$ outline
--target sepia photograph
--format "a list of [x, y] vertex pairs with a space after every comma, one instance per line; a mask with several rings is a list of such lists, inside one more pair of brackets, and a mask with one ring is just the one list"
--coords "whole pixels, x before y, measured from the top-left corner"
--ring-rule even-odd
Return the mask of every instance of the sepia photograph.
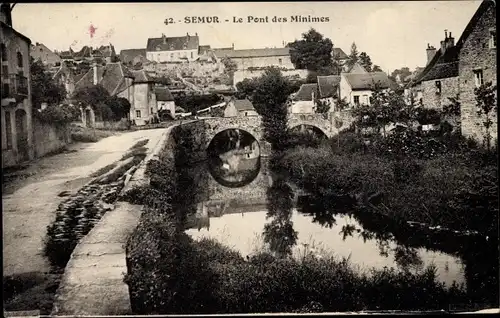
[[443, 1], [353, 1], [34, 3], [0, 2], [3, 309], [4, 317], [284, 314], [415, 314], [500, 313], [496, 0], [451, 0]]

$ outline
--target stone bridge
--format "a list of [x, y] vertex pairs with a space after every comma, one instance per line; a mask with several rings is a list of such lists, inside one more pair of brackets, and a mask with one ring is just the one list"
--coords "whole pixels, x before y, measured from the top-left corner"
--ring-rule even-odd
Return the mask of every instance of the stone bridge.
[[[261, 155], [265, 156], [270, 153], [270, 145], [264, 141], [263, 134], [262, 120], [261, 116], [249, 116], [245, 117], [214, 117], [202, 119], [205, 124], [205, 129], [204, 133], [206, 142], [206, 149], [213, 138], [219, 133], [225, 130], [232, 129], [241, 129], [251, 134], [258, 142], [261, 149]], [[320, 130], [329, 138], [337, 135], [339, 131], [348, 128], [352, 120], [348, 112], [340, 112], [333, 114], [293, 114], [288, 117], [288, 125], [290, 129], [302, 125], [306, 125], [314, 127]], [[338, 130], [336, 123], [341, 122], [342, 126]]]

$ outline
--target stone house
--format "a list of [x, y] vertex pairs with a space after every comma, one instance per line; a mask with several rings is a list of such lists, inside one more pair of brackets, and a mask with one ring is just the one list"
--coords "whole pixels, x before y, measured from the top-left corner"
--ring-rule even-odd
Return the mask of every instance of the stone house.
[[148, 76], [144, 70], [131, 70], [121, 63], [109, 63], [104, 66], [95, 64], [75, 85], [76, 90], [98, 84], [102, 85], [108, 92], [112, 96], [122, 97], [127, 99], [131, 103], [130, 118], [137, 125], [143, 125], [150, 122], [157, 117], [158, 110], [154, 90], [154, 80]]
[[263, 48], [261, 49], [246, 49], [242, 50], [226, 49], [215, 49], [214, 51], [215, 55], [219, 61], [224, 57], [228, 57], [236, 63], [238, 71], [239, 70], [258, 69], [273, 66], [291, 70], [296, 69], [291, 61], [290, 52], [290, 48]]
[[[491, 82], [495, 85], [497, 84], [497, 59], [496, 36], [496, 4], [492, 1], [483, 1], [476, 12], [471, 19], [457, 43], [459, 49], [458, 70], [458, 79], [461, 107], [461, 131], [463, 135], [472, 137], [479, 141], [483, 140], [484, 132], [483, 119], [477, 115], [477, 109], [475, 98], [474, 89], [478, 86], [484, 83]], [[493, 125], [490, 130], [493, 140], [497, 139], [497, 119], [496, 110], [493, 113]]]
[[458, 79], [458, 60], [459, 58], [458, 49], [455, 45], [451, 32], [445, 31], [445, 37], [441, 44], [440, 48], [436, 53], [434, 47], [428, 45], [427, 50], [428, 63], [424, 70], [414, 79], [410, 85], [417, 102], [427, 108], [441, 109], [450, 103], [449, 98], [457, 96], [459, 90]]
[[84, 46], [81, 50], [77, 52], [73, 51], [71, 47], [66, 51], [58, 52], [59, 57], [64, 61], [68, 61], [79, 62], [86, 60], [91, 62], [95, 61], [99, 64], [103, 64], [107, 63], [116, 62], [117, 55], [114, 47], [111, 43], [105, 46], [101, 46], [95, 49], [89, 46]]
[[242, 99], [240, 100], [232, 98], [232, 99], [228, 101], [226, 108], [224, 110], [224, 117], [235, 117], [254, 116], [258, 116], [258, 114], [255, 109], [252, 103], [247, 99]]
[[315, 113], [316, 107], [316, 99], [319, 97], [318, 86], [316, 83], [312, 83], [308, 84], [302, 84], [300, 88], [296, 93], [291, 95], [291, 101], [289, 107], [289, 113], [296, 114], [306, 114]]
[[175, 100], [169, 89], [165, 87], [156, 87], [155, 90], [156, 99], [158, 112], [165, 110], [169, 111], [172, 118], [175, 118], [175, 114], [176, 110]]
[[191, 36], [188, 32], [186, 36], [176, 37], [166, 37], [164, 33], [161, 38], [149, 38], [147, 42], [146, 53], [146, 58], [151, 61], [160, 62], [189, 62], [194, 61], [198, 58], [199, 46], [199, 38], [197, 34]]
[[12, 166], [33, 159], [35, 155], [32, 113], [30, 68], [30, 50], [31, 40], [27, 37], [15, 30], [12, 26], [11, 8], [9, 3], [1, 3], [0, 30], [1, 94], [1, 133], [2, 155], [2, 167]]
[[61, 64], [61, 58], [47, 47], [44, 44], [36, 42], [35, 45], [31, 45], [31, 49], [30, 53], [31, 57], [33, 57], [35, 61], [40, 60], [44, 65], [49, 67], [52, 66], [57, 66]]
[[389, 79], [386, 73], [382, 72], [373, 72], [371, 73], [342, 73], [339, 86], [340, 99], [344, 100], [351, 105], [370, 105], [372, 95], [377, 85], [380, 90], [394, 89], [396, 84]]

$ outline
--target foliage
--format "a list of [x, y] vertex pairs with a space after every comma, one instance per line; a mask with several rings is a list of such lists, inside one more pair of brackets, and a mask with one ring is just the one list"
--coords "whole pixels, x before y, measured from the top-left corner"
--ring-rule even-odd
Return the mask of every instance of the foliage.
[[274, 149], [279, 149], [283, 147], [281, 141], [285, 140], [287, 129], [288, 111], [286, 103], [290, 94], [294, 88], [288, 79], [284, 78], [280, 70], [270, 67], [265, 72], [258, 80], [253, 97], [253, 103], [256, 110], [262, 117], [262, 122], [264, 129], [264, 138], [271, 144]]
[[66, 97], [66, 90], [63, 84], [53, 79], [51, 74], [45, 70], [44, 66], [40, 60], [35, 61], [31, 58], [30, 70], [32, 103], [35, 108], [41, 108], [41, 103], [46, 103], [49, 105], [57, 105], [63, 101]]
[[110, 109], [112, 114], [111, 117], [112, 120], [117, 121], [121, 120], [123, 118], [128, 118], [129, 113], [131, 108], [131, 105], [129, 101], [125, 98], [114, 96], [112, 96], [107, 99], [105, 103], [109, 108]]
[[459, 99], [459, 94], [457, 93], [456, 97], [448, 97], [449, 103], [443, 107], [443, 114], [445, 115], [456, 116], [460, 116], [461, 112], [461, 103]]
[[76, 90], [73, 95], [72, 99], [73, 99], [82, 106], [91, 106], [95, 111], [98, 106], [106, 103], [110, 96], [108, 92], [102, 85], [98, 84], [99, 85], [93, 85], [89, 87], [82, 87]]
[[405, 83], [405, 79], [412, 74], [408, 67], [402, 67], [401, 69], [397, 69], [393, 71], [389, 77], [391, 80], [396, 81], [396, 79], [398, 76], [399, 75], [400, 80], [404, 83]]
[[368, 72], [372, 72], [372, 62], [370, 56], [365, 52], [361, 52], [361, 53], [359, 56], [359, 61], [361, 66]]
[[196, 94], [180, 94], [174, 97], [176, 106], [181, 107], [187, 111], [185, 112], [195, 112], [199, 110], [204, 109], [222, 102], [223, 100], [221, 96], [217, 94], [202, 94], [204, 95]]
[[318, 113], [325, 114], [329, 112], [331, 106], [329, 101], [325, 101], [317, 100], [316, 103], [316, 113]]
[[490, 130], [491, 127], [494, 123], [491, 117], [493, 116], [492, 112], [497, 110], [496, 93], [496, 85], [494, 85], [490, 82], [487, 82], [474, 90], [478, 115], [484, 117], [483, 125], [485, 129], [483, 136], [484, 138], [484, 144], [489, 151], [491, 148], [491, 142], [492, 138]]
[[376, 65], [373, 65], [372, 70], [372, 72], [383, 72], [383, 71], [380, 66]]
[[331, 54], [333, 47], [331, 40], [323, 37], [324, 36], [312, 28], [307, 32], [302, 34], [302, 39], [288, 44], [291, 50], [290, 53], [291, 60], [296, 69], [305, 69], [315, 71], [325, 67], [331, 67], [333, 64], [332, 56]]
[[237, 92], [236, 97], [239, 99], [243, 99], [248, 98], [246, 99], [252, 100], [254, 92], [255, 92], [256, 88], [258, 82], [256, 78], [246, 78], [242, 81], [236, 84]]
[[359, 58], [359, 52], [358, 52], [356, 44], [353, 42], [351, 46], [351, 50], [349, 55], [349, 59], [347, 63], [347, 64], [349, 68], [356, 64], [358, 62]]
[[234, 73], [237, 69], [237, 64], [231, 58], [227, 57], [223, 57], [221, 60], [221, 61], [224, 66], [224, 71], [228, 74], [229, 74], [233, 75]]
[[71, 132], [71, 139], [76, 142], [96, 142], [104, 138], [111, 136], [112, 136], [116, 133], [109, 131], [103, 130], [99, 130], [88, 128], [76, 127], [72, 127]]
[[60, 125], [64, 125], [72, 122], [78, 120], [80, 113], [80, 109], [72, 105], [65, 104], [59, 105], [52, 105], [47, 106], [44, 110], [35, 110], [34, 115], [42, 122], [52, 124]]
[[156, 84], [157, 83], [165, 86], [169, 86], [172, 85], [172, 80], [169, 78], [165, 76], [162, 76], [155, 79]]

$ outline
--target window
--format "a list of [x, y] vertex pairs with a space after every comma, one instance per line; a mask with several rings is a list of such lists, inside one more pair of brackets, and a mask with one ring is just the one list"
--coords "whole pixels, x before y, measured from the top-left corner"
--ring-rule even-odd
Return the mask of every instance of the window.
[[10, 112], [9, 111], [5, 111], [5, 119], [6, 137], [6, 147], [7, 149], [11, 149], [12, 147], [12, 127], [11, 123]]
[[490, 29], [490, 34], [489, 47], [492, 48], [496, 48], [496, 30], [492, 29]]
[[441, 81], [437, 81], [435, 82], [436, 90], [436, 94], [441, 94]]
[[191, 54], [191, 59], [195, 58], [194, 57], [194, 55], [192, 51], [191, 53], [190, 56]]
[[373, 97], [371, 96], [370, 95], [369, 100], [370, 105], [373, 104]]
[[21, 52], [17, 52], [17, 63], [18, 67], [22, 67], [21, 68], [23, 67], [23, 57]]
[[281, 66], [282, 64], [282, 59], [280, 58], [279, 57], [278, 61]]
[[3, 83], [2, 88], [2, 98], [4, 97], [8, 97], [10, 93], [10, 87], [8, 83]]
[[150, 113], [153, 114], [153, 108], [151, 106], [150, 111]]
[[354, 104], [359, 105], [360, 101], [360, 100], [359, 96], [354, 96]]
[[483, 78], [483, 74], [482, 70], [474, 70], [475, 83], [476, 87], [478, 87], [484, 84]]
[[170, 59], [173, 59], [174, 58], [174, 54], [172, 52], [170, 55]]
[[248, 116], [248, 112], [245, 112], [245, 116]]
[[140, 110], [136, 110], [136, 118], [141, 118], [141, 111]]
[[368, 95], [363, 95], [363, 103], [365, 104], [369, 104], [369, 99]]
[[0, 51], [2, 61], [6, 61], [8, 60], [7, 53], [7, 49], [5, 44], [3, 42], [0, 47], [1, 53]]

